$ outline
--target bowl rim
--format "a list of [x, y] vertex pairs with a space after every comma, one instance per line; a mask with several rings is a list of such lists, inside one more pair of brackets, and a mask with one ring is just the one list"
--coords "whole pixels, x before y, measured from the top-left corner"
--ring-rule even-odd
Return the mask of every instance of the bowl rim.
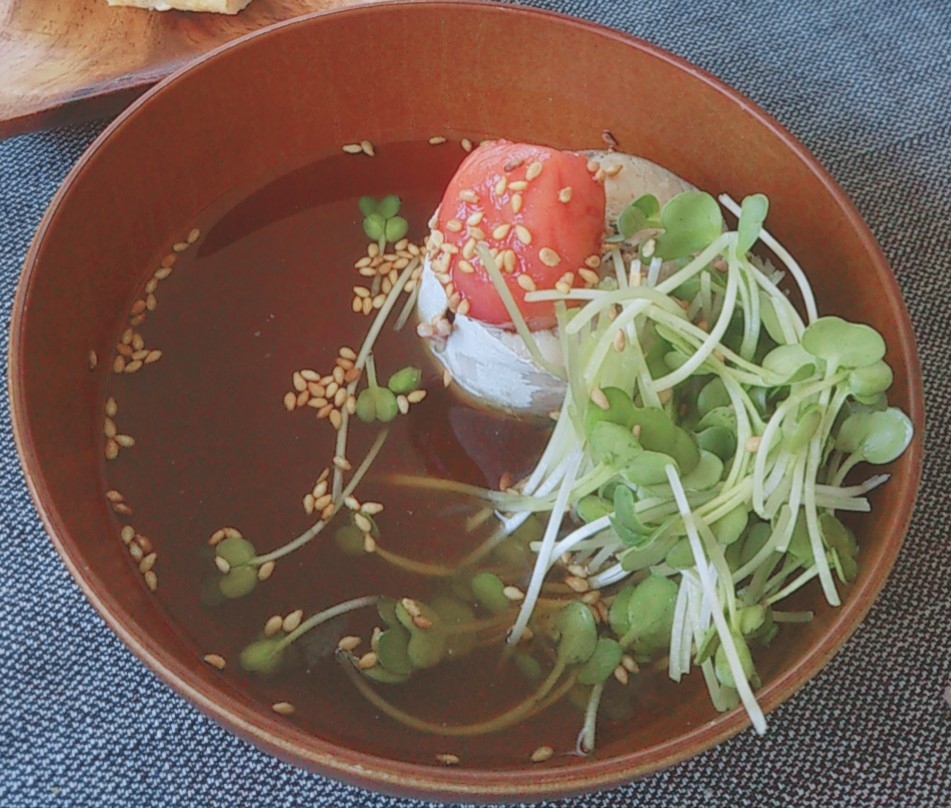
[[420, 792], [439, 799], [517, 800], [566, 797], [618, 785], [676, 764], [725, 741], [751, 725], [741, 706], [651, 748], [649, 759], [643, 750], [598, 760], [583, 760], [549, 770], [522, 768], [497, 771], [416, 764], [351, 750], [297, 729], [259, 710], [250, 721], [233, 696], [194, 679], [194, 668], [166, 652], [104, 586], [96, 586], [82, 553], [69, 541], [65, 518], [50, 500], [33, 442], [27, 400], [16, 380], [23, 360], [26, 302], [44, 242], [60, 210], [96, 155], [137, 115], [144, 114], [154, 97], [187, 80], [199, 67], [253, 40], [279, 37], [283, 28], [313, 24], [323, 18], [371, 15], [396, 9], [418, 14], [462, 7], [537, 18], [540, 23], [561, 25], [621, 43], [668, 64], [725, 97], [764, 126], [813, 173], [848, 220], [854, 234], [883, 270], [888, 293], [899, 301], [898, 341], [910, 355], [909, 415], [918, 429], [907, 453], [908, 476], [891, 484], [902, 486], [909, 504], [883, 558], [883, 574], [853, 587], [830, 626], [808, 652], [758, 692], [758, 700], [767, 714], [794, 695], [847, 641], [870, 608], [892, 570], [909, 527], [922, 474], [925, 418], [920, 361], [910, 319], [895, 277], [877, 241], [845, 192], [812, 154], [767, 111], [707, 71], [652, 43], [602, 24], [553, 11], [488, 0], [385, 0], [373, 3], [314, 12], [256, 30], [201, 55], [156, 84], [117, 116], [94, 140], [71, 169], [48, 205], [27, 253], [12, 307], [7, 373], [13, 431], [24, 479], [46, 532], [71, 575], [95, 609], [125, 645], [165, 683], [225, 728], [281, 759], [361, 787], [419, 798]]

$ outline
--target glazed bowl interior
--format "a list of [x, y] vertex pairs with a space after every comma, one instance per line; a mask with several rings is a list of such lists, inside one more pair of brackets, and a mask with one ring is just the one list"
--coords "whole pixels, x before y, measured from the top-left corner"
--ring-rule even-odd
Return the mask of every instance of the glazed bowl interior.
[[[749, 726], [742, 709], [718, 716], [701, 687], [691, 687], [624, 732], [608, 732], [590, 759], [565, 754], [541, 767], [522, 758], [448, 767], [361, 737], [346, 726], [346, 711], [328, 709], [326, 724], [288, 720], [243, 678], [225, 675], [206, 663], [187, 616], [173, 611], [151, 592], [118, 537], [122, 521], [105, 497], [102, 421], [115, 347], [132, 303], [163, 257], [208, 211], [229, 209], [283, 177], [298, 177], [281, 193], [257, 197], [258, 212], [272, 210], [274, 221], [306, 210], [309, 186], [346, 198], [387, 192], [383, 176], [424, 210], [438, 201], [438, 188], [464, 154], [458, 142], [499, 136], [565, 148], [599, 148], [606, 128], [626, 151], [647, 157], [713, 194], [766, 193], [771, 201], [769, 227], [807, 270], [822, 311], [870, 323], [886, 337], [895, 382], [889, 398], [922, 426], [921, 383], [913, 337], [896, 283], [871, 235], [841, 191], [800, 145], [753, 105], [700, 71], [648, 45], [590, 24], [525, 9], [466, 2], [369, 5], [295, 20], [229, 45], [163, 82], [111, 125], [77, 165], [56, 197], [29, 253], [13, 316], [10, 375], [15, 431], [29, 485], [52, 540], [88, 597], [122, 639], [171, 686], [230, 729], [278, 756], [345, 780], [388, 792], [460, 800], [522, 799], [566, 795], [623, 782], [687, 758]], [[818, 612], [814, 622], [788, 634], [761, 659], [759, 701], [767, 712], [785, 700], [826, 662], [863, 618], [890, 570], [907, 527], [920, 474], [921, 437], [890, 470], [894, 479], [874, 496], [874, 518], [860, 518], [861, 570], [839, 609], [824, 608], [818, 588], [806, 600]], [[258, 395], [251, 384], [203, 404], [203, 418], [220, 418], [237, 401]], [[429, 163], [417, 146], [401, 166], [386, 157], [436, 135], [448, 138]], [[237, 265], [228, 283], [236, 300], [254, 300], [259, 291]], [[317, 295], [305, 302], [313, 314], [296, 326], [304, 331], [336, 316]], [[373, 142], [377, 156], [353, 155], [340, 164], [343, 143]], [[196, 326], [183, 318], [175, 326], [185, 349]], [[182, 513], [199, 547], [206, 537], [199, 520]], [[173, 584], [179, 572], [165, 564], [158, 588]], [[351, 271], [314, 261], [314, 274]], [[331, 158], [347, 170], [332, 176], [322, 169]]]

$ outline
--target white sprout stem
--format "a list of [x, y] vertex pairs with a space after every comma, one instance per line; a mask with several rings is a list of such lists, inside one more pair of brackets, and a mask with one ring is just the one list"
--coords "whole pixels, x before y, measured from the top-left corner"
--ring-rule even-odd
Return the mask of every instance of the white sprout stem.
[[847, 487], [838, 487], [834, 485], [816, 485], [817, 496], [833, 496], [846, 498], [860, 496], [867, 493], [885, 483], [891, 476], [886, 473], [872, 476], [863, 483]]
[[[590, 302], [576, 311], [565, 328], [567, 333], [572, 335], [576, 334], [592, 320], [609, 307], [615, 305], [622, 305], [635, 301], [645, 301], [658, 306], [673, 314], [683, 317], [683, 313], [677, 304], [673, 302], [669, 296], [647, 287], [640, 286], [628, 288], [611, 292], [602, 292], [591, 296]], [[545, 293], [530, 293], [531, 297], [526, 294], [526, 299], [541, 299]]]
[[798, 312], [779, 287], [760, 270], [755, 265], [750, 264], [753, 276], [758, 286], [766, 292], [773, 303], [773, 307], [783, 333], [783, 337], [787, 344], [792, 344], [798, 342], [805, 327]]
[[609, 253], [617, 282], [620, 289], [626, 289], [629, 285], [627, 271], [623, 261], [623, 258], [619, 249], [615, 248]]
[[811, 548], [824, 594], [830, 605], [837, 606], [841, 603], [826, 555], [819, 523], [816, 500], [815, 481], [820, 464], [822, 447], [820, 442], [815, 436], [810, 443], [807, 459], [803, 502]]
[[412, 313], [414, 309], [419, 296], [422, 284], [419, 280], [408, 295], [406, 300], [394, 324], [394, 331], [400, 331], [405, 325]]
[[[383, 303], [365, 337], [354, 363], [355, 368], [362, 369], [371, 353], [376, 341], [407, 282], [419, 263], [411, 261], [398, 277]], [[337, 432], [335, 448], [335, 457], [346, 458], [350, 415], [344, 406], [341, 410], [341, 424]], [[334, 466], [332, 493], [335, 500], [340, 499], [343, 488], [343, 469]], [[349, 396], [354, 393], [359, 380], [354, 380], [348, 387]]]
[[731, 241], [735, 240], [735, 234], [727, 232], [722, 234], [684, 267], [657, 285], [655, 290], [662, 294], [669, 295], [683, 283], [708, 266], [712, 261], [718, 257]]
[[701, 539], [691, 510], [676, 470], [671, 464], [666, 469], [667, 476], [675, 497], [687, 534], [705, 596], [734, 680], [734, 685], [756, 731], [762, 735], [766, 729], [766, 719], [756, 700], [748, 681], [738, 654], [733, 636], [724, 616], [722, 605], [717, 597], [716, 586], [707, 563]]
[[655, 287], [658, 283], [660, 272], [663, 262], [659, 257], [653, 257], [648, 267], [648, 275], [645, 283], [649, 287]]
[[766, 598], [766, 604], [771, 605], [784, 599], [819, 575], [818, 567], [814, 566], [807, 570], [782, 589]]
[[501, 273], [495, 260], [484, 242], [480, 242], [476, 248], [480, 259], [494, 286], [519, 336], [535, 362], [553, 376], [564, 379], [564, 370], [556, 366], [545, 358], [541, 352], [510, 290]]
[[[760, 239], [783, 263], [795, 280], [800, 290], [806, 310], [809, 323], [817, 319], [818, 315], [815, 299], [808, 281], [800, 266], [788, 252], [764, 227], [760, 229]], [[740, 216], [740, 207], [728, 194], [721, 194], [719, 198], [720, 203], [736, 216]]]
[[305, 633], [321, 624], [329, 621], [341, 615], [370, 606], [374, 606], [381, 600], [379, 595], [371, 595], [349, 600], [336, 605], [313, 615], [277, 642], [279, 647], [286, 647]]
[[680, 682], [683, 675], [689, 672], [690, 662], [690, 633], [687, 629], [688, 605], [690, 590], [690, 580], [687, 574], [682, 574], [674, 609], [669, 647], [668, 674], [673, 681]]
[[604, 687], [604, 683], [598, 683], [592, 687], [585, 713], [585, 717], [582, 730], [578, 742], [578, 747], [582, 754], [590, 753], [595, 749], [596, 741], [596, 730], [597, 716]]
[[555, 544], [552, 550], [548, 566], [548, 570], [564, 552], [569, 552], [586, 539], [610, 527], [610, 515], [605, 515], [577, 529]]
[[696, 350], [693, 355], [678, 368], [664, 376], [654, 380], [653, 385], [654, 389], [660, 391], [674, 386], [690, 377], [710, 356], [718, 348], [719, 344], [729, 325], [737, 298], [738, 277], [736, 269], [732, 268], [728, 276], [727, 287], [722, 309], [714, 327], [704, 341]]
[[255, 557], [250, 563], [256, 566], [260, 566], [269, 561], [274, 561], [291, 553], [303, 546], [316, 537], [331, 520], [338, 510], [340, 503], [354, 491], [378, 455], [388, 435], [388, 430], [382, 430], [374, 441], [363, 460], [354, 472], [347, 486], [342, 490], [341, 494], [333, 499], [334, 512], [327, 520], [320, 520], [289, 543], [267, 554]]
[[543, 537], [541, 546], [526, 593], [515, 622], [509, 633], [508, 643], [514, 646], [519, 642], [530, 618], [542, 587], [557, 534], [560, 528], [574, 481], [584, 455], [579, 449], [571, 455]]

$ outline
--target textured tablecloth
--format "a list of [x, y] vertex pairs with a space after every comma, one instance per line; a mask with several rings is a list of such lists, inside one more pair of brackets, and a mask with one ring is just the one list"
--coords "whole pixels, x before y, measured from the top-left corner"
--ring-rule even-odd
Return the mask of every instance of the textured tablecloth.
[[[526, 3], [598, 20], [667, 48], [710, 71], [757, 102], [800, 138], [844, 187], [868, 222], [896, 271], [917, 331], [929, 404], [928, 457], [920, 503], [896, 568], [870, 615], [842, 651], [817, 677], [771, 716], [769, 733], [760, 739], [751, 731], [672, 769], [614, 791], [557, 804], [561, 806], [951, 806], [951, 709], [943, 693], [951, 683], [951, 601], [949, 429], [951, 341], [946, 307], [951, 297], [951, 8], [947, 0], [919, 2], [720, 0], [542, 0]], [[387, 798], [342, 785], [274, 760], [222, 730], [155, 678], [116, 638], [84, 599], [47, 540], [23, 483], [11, 433], [7, 390], [0, 405], [0, 519], [0, 806], [360, 806], [409, 808], [421, 803]], [[22, 136], [0, 144], [0, 305], [4, 359], [14, 290], [30, 239], [55, 189], [103, 124]]]

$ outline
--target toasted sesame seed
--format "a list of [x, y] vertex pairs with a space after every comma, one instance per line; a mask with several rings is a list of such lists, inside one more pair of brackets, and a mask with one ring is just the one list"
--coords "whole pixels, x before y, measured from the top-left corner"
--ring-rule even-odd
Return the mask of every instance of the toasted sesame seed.
[[139, 564], [139, 569], [142, 574], [152, 569], [157, 559], [157, 555], [155, 552], [151, 552], [143, 557]]
[[[158, 289], [159, 280], [154, 275], [147, 283], [145, 287], [146, 293], [153, 293]], [[143, 303], [144, 306], [144, 300]]]
[[283, 701], [272, 704], [272, 710], [276, 713], [283, 716], [291, 716], [295, 711], [295, 707], [289, 702]]
[[362, 670], [371, 669], [377, 665], [378, 659], [376, 652], [370, 651], [360, 657], [357, 663], [357, 667]]
[[297, 406], [303, 406], [308, 403], [309, 393], [307, 390], [305, 390], [298, 393], [295, 402]]
[[567, 203], [571, 201], [572, 195], [572, 190], [571, 186], [567, 186], [559, 190], [558, 196], [558, 200], [562, 203]]
[[126, 503], [122, 502], [117, 502], [112, 504], [112, 510], [116, 513], [120, 515], [131, 515], [133, 511]]
[[364, 552], [368, 553], [372, 553], [376, 551], [376, 541], [370, 533], [366, 533], [364, 536], [364, 541], [363, 546]]
[[583, 594], [581, 599], [584, 604], [591, 605], [600, 602], [601, 594], [599, 590], [590, 590]]
[[271, 577], [276, 566], [276, 562], [272, 560], [266, 562], [259, 567], [257, 577], [259, 581], [264, 581]]
[[127, 362], [122, 372], [129, 374], [137, 372], [143, 365], [142, 360], [138, 359], [134, 359], [131, 361]]
[[145, 554], [151, 553], [154, 550], [152, 541], [145, 535], [137, 533], [135, 536], [135, 540], [142, 549]]
[[206, 663], [219, 670], [223, 670], [226, 666], [225, 658], [218, 654], [211, 653], [204, 655], [203, 659]]
[[510, 203], [513, 213], [518, 213], [521, 209], [523, 201], [521, 193], [516, 193], [511, 196]]
[[463, 222], [457, 218], [453, 218], [448, 220], [445, 224], [445, 229], [448, 231], [457, 233], [462, 231], [463, 226]]
[[597, 161], [593, 159], [589, 159], [586, 165], [587, 171], [593, 174], [600, 169], [600, 165]]
[[367, 140], [362, 140], [360, 144], [361, 150], [363, 153], [371, 157], [375, 155], [375, 148], [371, 141]]
[[513, 602], [518, 602], [523, 600], [525, 596], [523, 592], [518, 587], [509, 585], [503, 588], [503, 595], [509, 600]]
[[537, 289], [535, 282], [531, 276], [527, 274], [522, 274], [517, 277], [517, 284], [525, 291], [534, 291]]
[[124, 525], [120, 531], [120, 537], [123, 543], [127, 545], [131, 543], [135, 536], [135, 532], [134, 528], [130, 525]]
[[214, 561], [215, 565], [219, 571], [223, 574], [228, 574], [231, 569], [231, 565], [226, 559], [221, 556], [216, 555]]
[[561, 280], [556, 282], [554, 287], [556, 291], [564, 295], [570, 294], [572, 288], [571, 284]]
[[130, 448], [135, 445], [135, 440], [132, 436], [124, 434], [117, 434], [114, 439], [119, 446], [123, 448]]
[[272, 636], [282, 630], [283, 622], [283, 617], [279, 615], [273, 615], [265, 622], [264, 632], [265, 636]]
[[243, 537], [240, 531], [233, 527], [227, 526], [222, 528], [225, 538], [243, 538]]
[[600, 278], [597, 273], [592, 270], [585, 268], [581, 268], [577, 271], [587, 287], [594, 286], [600, 282]]
[[610, 404], [604, 392], [599, 388], [593, 388], [590, 393], [590, 398], [593, 403], [601, 409], [605, 411], [610, 410]]
[[154, 570], [148, 570], [143, 577], [148, 588], [151, 592], [155, 592], [157, 590], [158, 580], [157, 575]]
[[416, 627], [422, 630], [427, 630], [433, 628], [433, 621], [424, 615], [421, 614], [413, 616], [412, 621]]
[[343, 501], [345, 506], [349, 509], [354, 511], [358, 511], [361, 507], [360, 502], [356, 498], [349, 494]]
[[343, 471], [350, 471], [352, 467], [351, 463], [344, 457], [338, 455], [333, 457], [333, 465], [337, 468]]
[[296, 405], [296, 401], [297, 397], [294, 392], [289, 391], [284, 395], [283, 402], [284, 406], [287, 411], [292, 411]]
[[368, 515], [375, 515], [380, 513], [385, 509], [382, 503], [370, 501], [365, 503], [361, 506], [361, 510]]
[[146, 304], [144, 299], [137, 299], [133, 304], [130, 310], [131, 315], [136, 315], [141, 313], [146, 309]]
[[460, 763], [460, 759], [457, 755], [449, 753], [441, 753], [434, 755], [437, 761], [445, 765], [456, 765]]
[[439, 145], [443, 144], [447, 142], [447, 138], [441, 135], [431, 136], [433, 137], [428, 138], [428, 143], [431, 145]]
[[762, 440], [761, 436], [755, 435], [748, 438], [745, 443], [745, 450], [751, 453], [757, 452]]
[[447, 368], [443, 371], [442, 379], [444, 388], [448, 388], [451, 384], [453, 380], [452, 372]]
[[532, 240], [532, 233], [523, 225], [519, 224], [515, 226], [515, 231], [517, 239], [524, 244], [530, 244]]
[[621, 352], [625, 349], [627, 342], [626, 332], [620, 327], [616, 332], [612, 341], [615, 351]]
[[360, 637], [353, 635], [348, 635], [343, 637], [338, 641], [337, 646], [338, 650], [349, 652], [355, 650], [360, 645], [361, 641]]
[[114, 438], [117, 434], [117, 427], [113, 419], [109, 417], [104, 418], [103, 433], [106, 438]]
[[460, 303], [456, 310], [457, 315], [465, 316], [469, 313], [471, 306], [471, 301], [468, 299], [463, 299]]
[[619, 664], [614, 670], [613, 673], [614, 678], [622, 685], [627, 685], [629, 681], [629, 673], [626, 668]]
[[303, 610], [297, 609], [286, 616], [282, 622], [282, 629], [285, 633], [289, 633], [295, 630], [301, 623], [303, 616]]
[[480, 224], [484, 217], [484, 211], [479, 210], [475, 212], [469, 216], [466, 220], [466, 225], [471, 228]]
[[524, 191], [528, 186], [528, 182], [524, 180], [519, 180], [508, 183], [508, 189], [512, 191], [519, 192]]
[[542, 263], [550, 267], [555, 267], [561, 262], [561, 258], [556, 251], [548, 247], [544, 247], [539, 250], [538, 256]]
[[315, 495], [315, 510], [322, 510], [330, 504], [331, 504], [333, 498], [331, 493], [323, 493], [325, 494]]
[[176, 253], [181, 253], [185, 251], [189, 246], [187, 242], [178, 242], [172, 245], [172, 250]]
[[98, 363], [98, 356], [95, 350], [89, 350], [87, 356], [87, 366], [89, 370], [93, 370], [97, 367]]
[[637, 673], [639, 670], [639, 666], [632, 656], [628, 654], [624, 654], [621, 660], [621, 664], [625, 669], [631, 673]]
[[396, 399], [398, 409], [400, 413], [406, 415], [409, 411], [409, 403], [405, 394], [399, 394]]
[[167, 279], [171, 275], [173, 270], [171, 266], [163, 266], [156, 270], [153, 276], [156, 280], [161, 281]]
[[539, 176], [543, 169], [543, 164], [539, 161], [534, 161], [527, 167], [525, 175], [527, 181], [531, 181]]
[[513, 249], [506, 249], [502, 256], [502, 264], [504, 271], [510, 274], [513, 273], [517, 265], [517, 256]]
[[114, 439], [106, 439], [104, 450], [104, 455], [107, 460], [113, 460], [118, 457], [119, 447]]
[[416, 404], [422, 401], [426, 396], [428, 392], [424, 389], [419, 389], [412, 391], [406, 395], [408, 401], [412, 404]]
[[125, 366], [125, 361], [124, 357], [120, 354], [115, 357], [113, 361], [113, 371], [116, 373], [123, 373]]
[[345, 409], [348, 414], [351, 415], [355, 414], [356, 411], [357, 399], [355, 395], [350, 394], [347, 398], [345, 404]]
[[481, 241], [485, 240], [485, 233], [480, 227], [470, 226], [467, 231], [469, 236], [476, 241]]
[[208, 545], [214, 546], [224, 539], [226, 536], [224, 529], [218, 529], [212, 534], [208, 540]]
[[362, 146], [358, 143], [352, 143], [350, 144], [346, 144], [342, 147], [343, 151], [349, 154], [357, 154], [362, 153]]
[[565, 578], [565, 583], [569, 588], [578, 593], [582, 593], [589, 590], [590, 586], [587, 580], [581, 577], [572, 575]]
[[554, 752], [553, 748], [551, 746], [543, 745], [534, 750], [531, 755], [531, 761], [537, 763], [543, 762], [548, 760], [553, 756]]
[[133, 560], [138, 563], [143, 558], [145, 554], [141, 546], [135, 542], [133, 542], [128, 545], [128, 552]]
[[477, 203], [480, 201], [477, 193], [472, 189], [464, 189], [459, 192], [458, 197], [461, 201], [472, 203]]
[[493, 188], [493, 190], [496, 196], [501, 196], [506, 192], [508, 182], [507, 177], [503, 176], [498, 179]]
[[464, 151], [471, 152], [473, 145], [471, 140], [467, 138], [461, 138], [460, 144]]
[[506, 223], [507, 224], [501, 224], [494, 228], [491, 234], [493, 239], [500, 240], [504, 239], [508, 234], [511, 228], [511, 225]]
[[467, 260], [463, 259], [459, 259], [456, 265], [458, 269], [462, 272], [466, 274], [473, 274], [475, 270], [472, 264]]
[[372, 532], [372, 524], [368, 517], [361, 513], [358, 512], [353, 514], [353, 520], [355, 525], [361, 532], [368, 533]]

